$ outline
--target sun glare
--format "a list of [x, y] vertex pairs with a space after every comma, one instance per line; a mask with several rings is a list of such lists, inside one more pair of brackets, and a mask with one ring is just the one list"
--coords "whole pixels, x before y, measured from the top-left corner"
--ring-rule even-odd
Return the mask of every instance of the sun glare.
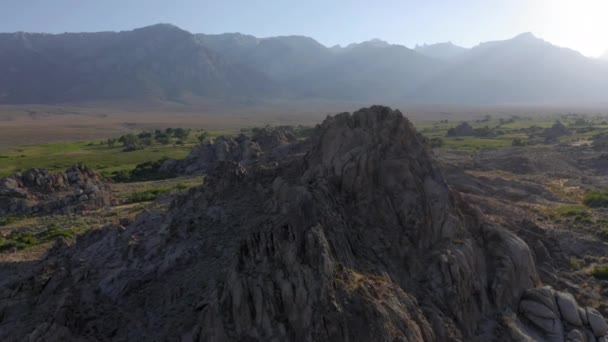
[[608, 49], [608, 0], [537, 0], [532, 2], [532, 8], [531, 15], [528, 19], [528, 24], [533, 32], [539, 36], [555, 44], [576, 49], [588, 56], [598, 56]]

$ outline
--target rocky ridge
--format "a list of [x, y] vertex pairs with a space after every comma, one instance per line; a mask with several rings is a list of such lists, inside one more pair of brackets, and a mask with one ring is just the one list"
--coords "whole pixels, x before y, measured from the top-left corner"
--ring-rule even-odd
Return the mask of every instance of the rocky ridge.
[[23, 274], [23, 279], [3, 279], [0, 283], [0, 338], [4, 340], [52, 341], [56, 340], [113, 341], [141, 340], [226, 341], [469, 341], [539, 340], [552, 341], [606, 339], [605, 321], [593, 308], [581, 309], [571, 296], [542, 286], [535, 264], [542, 256], [509, 230], [488, 221], [448, 186], [434, 158], [411, 124], [400, 112], [378, 106], [327, 118], [316, 130], [306, 154], [273, 163], [251, 163], [246, 167], [229, 159], [214, 163], [204, 185], [175, 200], [168, 212], [147, 212], [127, 227], [113, 226], [84, 234], [73, 246], [57, 245], [31, 274]]
[[70, 214], [99, 208], [111, 205], [115, 202], [107, 185], [99, 174], [93, 170], [83, 165], [74, 165], [62, 173], [53, 174], [44, 169], [31, 169], [22, 173], [18, 173], [0, 180], [0, 216], [18, 216], [36, 214]]
[[256, 162], [266, 162], [283, 158], [291, 154], [302, 152], [305, 144], [298, 142], [293, 130], [289, 128], [279, 127], [277, 128], [265, 128], [256, 130], [251, 137], [241, 134], [236, 137], [221, 136], [202, 144], [196, 148], [183, 160], [166, 160], [161, 167], [160, 172], [183, 175], [204, 174], [210, 172], [216, 163], [226, 161], [236, 162], [246, 166]]

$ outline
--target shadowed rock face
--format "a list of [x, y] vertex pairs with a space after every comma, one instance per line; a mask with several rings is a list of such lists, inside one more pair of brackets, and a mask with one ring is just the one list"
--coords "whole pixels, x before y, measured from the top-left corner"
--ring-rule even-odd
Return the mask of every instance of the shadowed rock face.
[[0, 179], [0, 215], [58, 214], [65, 214], [95, 209], [105, 206], [111, 205], [114, 201], [109, 189], [99, 174], [83, 165], [74, 165], [62, 173], [52, 174], [43, 169], [31, 169], [23, 173]]
[[[409, 121], [398, 112], [385, 107], [371, 107], [352, 114], [344, 113], [328, 118], [317, 129], [306, 155], [270, 165], [255, 162], [246, 168], [232, 161], [217, 162], [204, 185], [177, 199], [166, 213], [146, 212], [128, 227], [110, 227], [85, 234], [72, 247], [57, 246], [30, 276], [0, 283], [0, 339], [56, 340], [65, 339], [100, 340], [271, 341], [390, 341], [503, 340], [537, 337], [529, 331], [530, 322], [517, 316], [523, 294], [540, 284], [529, 247], [513, 234], [488, 223], [447, 186], [435, 161]], [[571, 298], [565, 298], [563, 308], [573, 319]]]

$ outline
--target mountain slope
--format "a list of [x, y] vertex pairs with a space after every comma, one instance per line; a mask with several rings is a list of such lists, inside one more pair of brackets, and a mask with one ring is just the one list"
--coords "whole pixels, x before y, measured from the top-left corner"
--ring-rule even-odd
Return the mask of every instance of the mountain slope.
[[263, 73], [274, 80], [281, 81], [293, 78], [300, 75], [325, 63], [331, 56], [331, 51], [312, 38], [300, 36], [284, 36], [259, 39], [255, 37], [237, 34], [207, 35], [199, 34], [197, 36], [201, 44], [217, 52], [232, 62], [243, 65]]
[[429, 102], [497, 103], [570, 102], [574, 103], [584, 101], [606, 101], [608, 92], [608, 68], [600, 62], [587, 58], [575, 51], [554, 46], [529, 34], [523, 34], [509, 40], [484, 43], [456, 58], [457, 63], [411, 94], [411, 98], [422, 99]]
[[604, 61], [585, 57], [574, 51], [554, 46], [529, 34], [524, 34], [509, 40], [484, 43], [472, 49], [465, 49], [446, 43], [417, 47], [417, 51], [398, 45], [376, 40], [340, 47], [327, 48], [311, 38], [300, 36], [261, 38], [241, 34], [195, 35], [171, 25], [161, 24], [125, 32], [73, 33], [56, 35], [22, 33], [0, 34], [0, 103], [46, 103], [135, 100], [158, 100], [187, 101], [192, 98], [240, 102], [244, 100], [277, 100], [282, 101], [320, 99], [334, 101], [452, 103], [486, 104], [559, 102], [563, 103], [604, 102], [608, 100], [608, 66]]
[[435, 75], [444, 68], [444, 63], [440, 61], [421, 55], [410, 49], [400, 45], [381, 44], [377, 41], [370, 41], [359, 44], [354, 44], [338, 50], [334, 50], [335, 56], [329, 63], [309, 73], [299, 80], [299, 92], [313, 97], [336, 98], [347, 100], [390, 101], [399, 101], [405, 93], [413, 89], [421, 83]]
[[455, 45], [450, 42], [446, 42], [444, 43], [440, 43], [428, 45], [427, 44], [421, 45], [422, 46], [417, 45], [414, 50], [419, 53], [429, 57], [448, 61], [452, 59], [465, 53], [469, 49]]
[[150, 27], [117, 33], [69, 34], [57, 35], [18, 33], [0, 35], [0, 65], [7, 66], [0, 69], [0, 102], [19, 103], [130, 99], [176, 99], [189, 94], [215, 98], [228, 96], [263, 96], [272, 90], [272, 83], [260, 73], [228, 62], [217, 54], [200, 45], [192, 34], [170, 25], [156, 25]]
[[287, 89], [304, 98], [318, 98], [348, 100], [396, 100], [405, 92], [414, 88], [417, 83], [427, 79], [441, 69], [443, 63], [417, 53], [403, 46], [389, 44], [378, 39], [357, 44], [352, 44], [344, 48], [328, 48], [308, 37], [295, 36], [264, 38], [260, 39], [239, 34], [224, 34], [222, 35], [197, 35], [201, 44], [228, 58], [232, 62], [241, 64], [264, 73], [268, 77], [280, 83]]

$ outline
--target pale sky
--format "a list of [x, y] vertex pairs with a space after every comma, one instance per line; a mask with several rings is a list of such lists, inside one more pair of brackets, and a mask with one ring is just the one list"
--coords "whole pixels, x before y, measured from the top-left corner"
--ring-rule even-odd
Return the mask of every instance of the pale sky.
[[469, 48], [483, 41], [507, 39], [523, 32], [530, 32], [554, 44], [575, 49], [588, 56], [598, 56], [608, 49], [608, 0], [430, 0], [422, 1], [398, 0], [146, 0], [0, 0], [0, 32], [22, 31], [60, 33], [60, 32], [126, 30], [158, 23], [171, 23], [194, 33], [210, 33], [241, 32], [261, 37], [296, 34], [309, 36], [328, 46], [338, 44], [342, 45], [377, 38], [412, 47], [417, 44], [449, 41]]

